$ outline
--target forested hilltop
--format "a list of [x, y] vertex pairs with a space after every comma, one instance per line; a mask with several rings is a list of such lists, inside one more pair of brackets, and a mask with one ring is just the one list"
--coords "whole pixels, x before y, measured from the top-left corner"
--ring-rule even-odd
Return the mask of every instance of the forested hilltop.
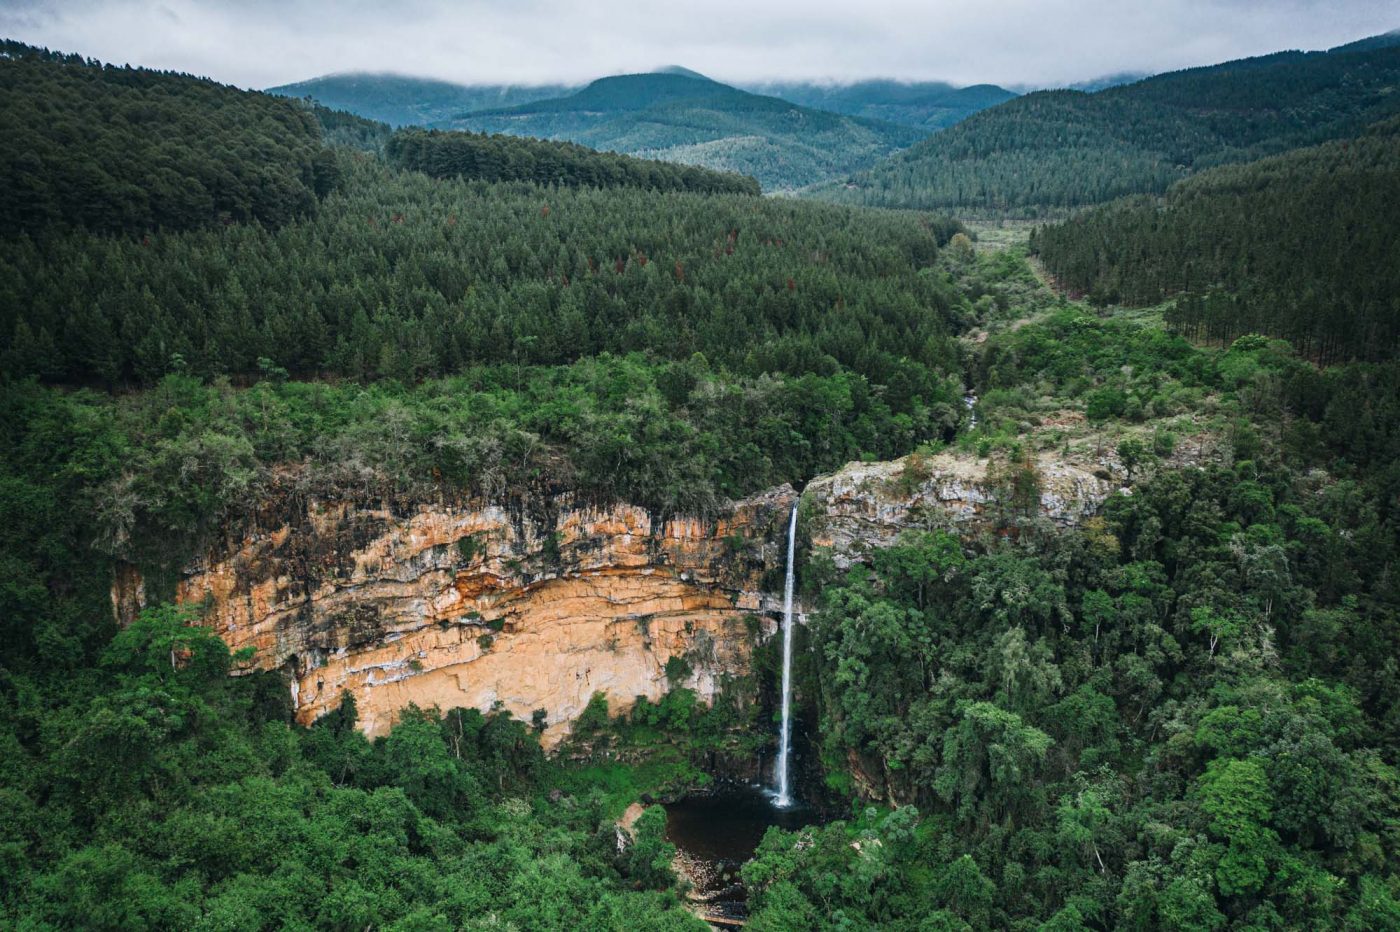
[[669, 164], [601, 153], [583, 146], [465, 132], [405, 131], [395, 134], [386, 148], [390, 160], [400, 167], [420, 171], [436, 178], [461, 177], [490, 182], [521, 181], [577, 187], [634, 187], [661, 191], [760, 194], [759, 183], [751, 177], [685, 165]]
[[599, 149], [753, 175], [769, 190], [790, 190], [863, 168], [923, 137], [923, 131], [907, 126], [801, 107], [779, 98], [749, 93], [692, 73], [673, 72], [615, 76], [599, 79], [571, 95], [499, 109], [464, 113], [440, 123], [440, 127], [572, 141]]
[[335, 74], [268, 88], [266, 93], [295, 98], [309, 98], [329, 108], [348, 112], [397, 127], [432, 124], [468, 111], [506, 107], [537, 100], [563, 96], [577, 90], [577, 86], [560, 84], [520, 85], [469, 85], [389, 73], [346, 73]]
[[984, 111], [843, 182], [834, 182], [813, 192], [815, 196], [841, 203], [1027, 215], [1099, 203], [1124, 195], [1161, 192], [1185, 176], [1216, 165], [1246, 161], [1331, 139], [1354, 136], [1369, 124], [1400, 112], [1400, 36], [1394, 34], [1326, 52], [1289, 52], [1162, 75], [1089, 94], [1073, 91], [1035, 92]]
[[1355, 138], [1303, 149], [1248, 164], [1213, 169], [1171, 187], [1162, 206], [1148, 197], [1128, 200], [1080, 214], [1065, 223], [1038, 231], [1031, 244], [1062, 285], [1085, 292], [1092, 302], [1151, 305], [1175, 296], [1166, 318], [1175, 328], [1196, 338], [1225, 342], [1252, 331], [1277, 335], [1323, 363], [1348, 358], [1391, 360], [1400, 342], [1400, 120], [1393, 117]]
[[[871, 460], [904, 457], [886, 492], [918, 489], [938, 455], [966, 465], [986, 503], [979, 531], [928, 508], [903, 537], [841, 569], [798, 509], [799, 582], [808, 624], [797, 631], [795, 704], [813, 754], [806, 794], [833, 819], [792, 833], [773, 828], [743, 872], [754, 930], [1400, 929], [1400, 364], [1391, 352], [1356, 353], [1356, 324], [1384, 327], [1382, 254], [1361, 251], [1346, 288], [1330, 269], [1348, 222], [1386, 231], [1393, 153], [1387, 129], [1194, 178], [1151, 207], [1131, 202], [1037, 234], [1035, 246], [1106, 299], [1174, 293], [1182, 262], [1243, 297], [1313, 287], [1347, 313], [1247, 318], [1296, 342], [1194, 327], [1176, 314], [1081, 303], [1038, 278], [1023, 235], [932, 216], [755, 196], [751, 183], [552, 143], [411, 132], [205, 81], [8, 46], [0, 65], [0, 190], [41, 191], [52, 206], [0, 235], [0, 926], [27, 929], [704, 930], [684, 904], [660, 807], [645, 808], [625, 836], [616, 822], [628, 806], [707, 785], [713, 760], [773, 730], [735, 691], [773, 679], [778, 638], [757, 646], [753, 670], [709, 708], [683, 686], [614, 720], [600, 697], [554, 756], [540, 750], [540, 727], [494, 710], [407, 709], [387, 736], [365, 739], [351, 701], [307, 728], [295, 723], [284, 673], [252, 673], [207, 626], [204, 604], [166, 605], [179, 573], [277, 493], [313, 508], [357, 495], [385, 509], [473, 493], [495, 502], [549, 491], [704, 519], [731, 498]], [[1065, 528], [1040, 517], [1040, 495], [1063, 464], [1116, 488], [1098, 513]], [[142, 567], [151, 606], [127, 627], [113, 617], [116, 567]], [[219, 204], [286, 184], [296, 197], [268, 216]], [[1316, 258], [1220, 204], [1319, 239]], [[1136, 250], [1094, 252], [1099, 230]], [[172, 155], [154, 171], [148, 142]], [[1338, 346], [1327, 368], [1308, 357]]]
[[308, 112], [288, 101], [243, 92], [211, 82], [143, 69], [120, 68], [6, 41], [0, 44], [0, 227], [4, 234], [47, 232], [59, 228], [84, 228], [103, 233], [137, 233], [208, 226], [221, 222], [257, 221], [270, 228], [312, 211], [316, 199], [335, 184], [335, 161], [321, 143], [320, 128]]
[[980, 111], [1015, 97], [1015, 93], [995, 85], [983, 84], [961, 87], [942, 82], [908, 82], [874, 79], [843, 84], [793, 81], [776, 81], [747, 85], [744, 89], [759, 94], [780, 98], [806, 107], [912, 126], [930, 132], [950, 126]]

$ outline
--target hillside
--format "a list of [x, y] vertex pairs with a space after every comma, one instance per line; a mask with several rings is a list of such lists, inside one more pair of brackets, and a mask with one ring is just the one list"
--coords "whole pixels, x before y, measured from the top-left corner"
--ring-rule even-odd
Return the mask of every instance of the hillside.
[[246, 93], [205, 80], [153, 71], [91, 66], [85, 60], [6, 41], [0, 44], [0, 234], [76, 227], [129, 234], [255, 220], [272, 227], [309, 212], [336, 182], [336, 162], [322, 145], [318, 123], [304, 107], [266, 95]]
[[793, 189], [864, 167], [922, 137], [919, 129], [805, 108], [775, 98], [750, 93], [710, 80], [677, 73], [622, 75], [596, 81], [572, 95], [501, 109], [464, 114], [438, 125], [447, 128], [565, 140], [599, 149], [753, 175], [767, 191]]
[[389, 73], [369, 73], [357, 72], [323, 76], [304, 81], [268, 88], [266, 93], [297, 98], [310, 98], [331, 109], [342, 110], [395, 126], [427, 125], [467, 111], [511, 106], [571, 93], [576, 87], [559, 84], [525, 85], [469, 85]]
[[940, 82], [904, 82], [889, 80], [867, 80], [847, 84], [807, 82], [770, 82], [743, 86], [745, 90], [786, 100], [804, 107], [825, 110], [850, 116], [881, 120], [918, 128], [930, 132], [953, 125], [975, 113], [1014, 98], [1014, 92], [989, 84], [960, 87]]
[[386, 154], [394, 165], [440, 178], [464, 178], [489, 182], [524, 181], [545, 185], [604, 188], [631, 187], [660, 191], [745, 194], [761, 194], [758, 183], [749, 177], [686, 165], [664, 163], [597, 151], [571, 143], [453, 131], [402, 130], [387, 142]]
[[1391, 118], [1357, 139], [1335, 141], [1242, 165], [1213, 168], [1172, 186], [1162, 204], [1144, 197], [1100, 207], [1038, 232], [1033, 241], [1049, 271], [1065, 286], [1085, 292], [1098, 303], [1153, 304], [1181, 294], [1166, 318], [1194, 337], [1226, 342], [1244, 333], [1263, 333], [1286, 338], [1302, 351], [1324, 362], [1345, 358], [1390, 359], [1400, 344], [1400, 320], [1396, 304], [1400, 281], [1400, 118]]
[[982, 112], [863, 173], [819, 189], [816, 196], [843, 203], [1022, 214], [1099, 203], [1128, 194], [1162, 192], [1173, 182], [1209, 166], [1243, 161], [1354, 134], [1368, 124], [1400, 111], [1400, 37], [1327, 52], [1288, 52], [1162, 75], [1091, 94], [1069, 91], [1036, 92]]

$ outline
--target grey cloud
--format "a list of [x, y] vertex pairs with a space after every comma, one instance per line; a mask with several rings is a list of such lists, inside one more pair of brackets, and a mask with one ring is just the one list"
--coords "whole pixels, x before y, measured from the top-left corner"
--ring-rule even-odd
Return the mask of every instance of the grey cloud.
[[722, 79], [890, 77], [1029, 85], [1065, 83], [1122, 71], [1160, 71], [1291, 48], [1323, 48], [1400, 26], [1400, 0], [921, 0], [712, 0], [644, 3], [631, 0], [153, 0], [0, 0], [0, 34], [107, 60], [189, 71], [244, 86], [263, 87], [341, 70], [388, 70], [469, 82], [578, 80], [675, 62]]

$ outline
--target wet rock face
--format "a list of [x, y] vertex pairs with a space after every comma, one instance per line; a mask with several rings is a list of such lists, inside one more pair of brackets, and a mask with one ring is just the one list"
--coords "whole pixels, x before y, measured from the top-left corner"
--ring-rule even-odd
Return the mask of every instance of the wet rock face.
[[[433, 502], [404, 507], [371, 502], [305, 500], [275, 514], [263, 513], [241, 537], [225, 539], [184, 571], [178, 600], [208, 605], [208, 619], [233, 650], [254, 646], [256, 668], [288, 670], [298, 720], [307, 724], [336, 707], [347, 690], [355, 695], [363, 730], [383, 734], [406, 705], [507, 709], [527, 721], [544, 709], [547, 745], [557, 741], [598, 690], [606, 693], [616, 713], [642, 695], [656, 701], [669, 689], [666, 661], [682, 657], [691, 671], [684, 684], [711, 700], [727, 674], [747, 671], [756, 616], [763, 608], [762, 581], [768, 568], [781, 565], [781, 528], [796, 493], [785, 487], [740, 503], [718, 520], [659, 519], [637, 506], [586, 506], [565, 495], [540, 503]], [[114, 606], [130, 615], [139, 599], [139, 576], [127, 569], [114, 585]]]
[[[253, 646], [255, 668], [287, 670], [298, 720], [309, 724], [353, 693], [365, 732], [383, 734], [406, 706], [504, 708], [527, 722], [543, 709], [546, 746], [556, 744], [596, 691], [607, 693], [614, 715], [642, 696], [655, 701], [670, 689], [666, 662], [680, 657], [690, 671], [683, 683], [709, 702], [729, 675], [747, 673], [753, 646], [779, 624], [787, 519], [797, 493], [784, 486], [733, 504], [717, 519], [661, 518], [633, 505], [594, 506], [567, 495], [493, 503], [476, 500], [385, 501], [366, 496], [331, 501], [292, 497], [265, 503], [238, 531], [231, 530], [182, 571], [177, 599], [207, 606], [207, 619], [234, 651]], [[997, 521], [1006, 491], [988, 479], [986, 462], [951, 454], [855, 465], [812, 481], [802, 495], [812, 545], [831, 548], [839, 565], [848, 565], [912, 527], [946, 526], [971, 530]], [[1117, 484], [1077, 466], [1041, 458], [1031, 508], [1067, 526], [1093, 513]], [[133, 567], [121, 567], [113, 584], [113, 607], [119, 618], [129, 621], [146, 599], [143, 581]]]

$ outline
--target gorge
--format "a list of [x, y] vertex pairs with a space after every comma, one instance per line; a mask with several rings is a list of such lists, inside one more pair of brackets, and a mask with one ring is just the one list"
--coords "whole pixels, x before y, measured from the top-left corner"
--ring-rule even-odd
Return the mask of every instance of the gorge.
[[[951, 451], [877, 463], [856, 463], [810, 482], [801, 497], [787, 485], [735, 502], [711, 518], [660, 516], [634, 505], [588, 503], [567, 493], [490, 502], [446, 496], [418, 501], [363, 495], [326, 499], [286, 492], [265, 502], [180, 570], [175, 595], [181, 603], [203, 606], [207, 620], [232, 650], [255, 649], [248, 669], [286, 670], [298, 721], [309, 725], [353, 694], [363, 732], [383, 735], [408, 705], [508, 710], [520, 720], [542, 722], [545, 746], [556, 746], [596, 693], [605, 694], [612, 715], [627, 710], [639, 696], [655, 702], [673, 685], [693, 688], [701, 702], [712, 702], [728, 678], [747, 670], [754, 646], [781, 629], [777, 582], [799, 536], [830, 550], [838, 565], [848, 565], [912, 527], [947, 526], [966, 534], [995, 523], [1002, 505], [988, 461]], [[1040, 483], [1039, 514], [1066, 526], [1092, 514], [1117, 484], [1101, 467], [1043, 456], [1035, 465]], [[119, 567], [111, 595], [115, 613], [125, 622], [147, 601], [145, 573], [130, 564]]]

